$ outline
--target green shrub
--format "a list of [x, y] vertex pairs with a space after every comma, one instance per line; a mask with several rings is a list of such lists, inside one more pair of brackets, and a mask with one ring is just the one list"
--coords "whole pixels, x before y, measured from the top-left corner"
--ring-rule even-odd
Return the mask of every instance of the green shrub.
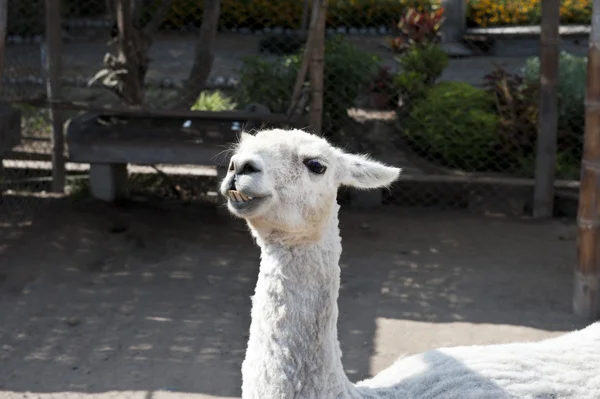
[[327, 134], [333, 134], [340, 126], [348, 116], [347, 111], [354, 106], [356, 100], [360, 90], [364, 88], [373, 80], [377, 73], [379, 64], [378, 58], [354, 45], [341, 36], [334, 36], [325, 43], [324, 89], [323, 132]]
[[498, 144], [498, 138], [497, 134], [499, 119], [495, 113], [493, 99], [488, 93], [467, 83], [459, 82], [441, 82], [432, 87], [421, 100], [414, 104], [409, 116], [403, 121], [403, 130], [410, 146], [419, 154], [431, 160], [440, 162], [444, 166], [470, 171], [488, 170], [493, 167], [490, 163], [494, 150]]
[[[347, 41], [344, 37], [334, 36], [326, 41], [325, 46], [323, 132], [327, 135], [333, 134], [347, 116], [347, 110], [353, 106], [359, 92], [377, 73], [378, 59]], [[285, 113], [290, 104], [294, 83], [302, 58], [302, 48], [297, 55], [285, 56], [271, 61], [260, 56], [253, 56], [245, 58], [240, 73], [240, 82], [234, 99], [242, 106], [252, 103], [259, 103], [265, 105], [274, 113]]]
[[415, 72], [422, 75], [426, 84], [433, 84], [441, 75], [449, 63], [448, 55], [435, 43], [429, 43], [422, 45], [414, 45], [408, 48], [401, 56], [396, 57], [402, 71], [407, 72]]
[[[579, 132], [583, 132], [584, 125], [586, 82], [587, 70], [587, 57], [582, 57], [563, 52], [561, 52], [559, 60], [558, 92], [559, 100], [559, 129]], [[531, 57], [526, 61], [525, 72], [525, 76], [528, 81], [535, 82], [540, 82], [540, 62], [539, 57]]]
[[410, 111], [410, 106], [414, 104], [424, 97], [430, 86], [425, 83], [426, 79], [425, 75], [415, 71], [407, 71], [397, 74], [394, 78], [394, 86], [398, 92], [398, 105], [397, 112], [399, 118], [404, 118]]
[[497, 65], [494, 70], [484, 76], [483, 82], [484, 90], [493, 97], [496, 112], [500, 119], [498, 133], [500, 142], [497, 151], [497, 162], [498, 170], [513, 173], [522, 176], [533, 176], [533, 170], [527, 165], [535, 163], [536, 140], [538, 135], [538, 118], [539, 82], [529, 81], [520, 75], [510, 73]]
[[[558, 127], [557, 150], [557, 178], [578, 178], [579, 163], [583, 152], [583, 146], [585, 122], [585, 103], [587, 67], [587, 57], [581, 57], [564, 52], [560, 54], [559, 63], [558, 90]], [[525, 78], [531, 82], [540, 82], [540, 61], [538, 57], [532, 57], [527, 60], [525, 68]], [[560, 171], [570, 171], [564, 173]]]
[[273, 61], [261, 56], [249, 56], [244, 58], [242, 66], [239, 72], [240, 80], [234, 98], [242, 107], [251, 103], [258, 103], [266, 106], [274, 113], [285, 113], [290, 104], [291, 96], [298, 69], [300, 64], [300, 58], [295, 55], [277, 58]]
[[236, 103], [232, 101], [232, 99], [220, 91], [218, 90], [212, 92], [206, 91], [201, 92], [196, 102], [192, 105], [191, 110], [204, 111], [225, 111], [234, 109], [236, 107]]

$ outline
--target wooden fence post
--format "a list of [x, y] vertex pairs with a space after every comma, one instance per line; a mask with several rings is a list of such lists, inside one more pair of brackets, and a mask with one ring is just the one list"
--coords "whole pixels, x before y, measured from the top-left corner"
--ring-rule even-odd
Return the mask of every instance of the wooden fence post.
[[0, 87], [2, 84], [3, 75], [4, 67], [5, 42], [7, 30], [7, 0], [0, 0]]
[[600, 0], [593, 0], [592, 23], [588, 53], [586, 101], [584, 147], [581, 170], [578, 218], [578, 263], [575, 271], [574, 282], [573, 309], [576, 314], [590, 320], [596, 320], [600, 315], [599, 297], [600, 291], [600, 254], [599, 250], [600, 230], [600, 65]]
[[538, 125], [538, 133], [536, 159], [533, 216], [540, 219], [553, 217], [554, 203], [554, 187], [558, 122], [557, 89], [559, 62], [559, 26], [560, 0], [544, 0], [541, 5], [542, 9], [540, 52], [540, 82], [541, 86]]
[[311, 96], [309, 122], [311, 127], [316, 134], [322, 134], [322, 124], [324, 80], [325, 33], [325, 29], [327, 0], [316, 0], [313, 6], [319, 5], [318, 20], [315, 31], [315, 34], [310, 63], [310, 84]]
[[[45, 0], [46, 25], [45, 29], [46, 35], [45, 41], [46, 49], [45, 56], [46, 84], [48, 101], [52, 102], [60, 98], [61, 56], [62, 33], [61, 24], [61, 2], [54, 0]], [[58, 193], [63, 193], [65, 186], [65, 160], [64, 151], [65, 147], [63, 130], [64, 120], [63, 112], [51, 105], [50, 112], [52, 123], [52, 191]]]

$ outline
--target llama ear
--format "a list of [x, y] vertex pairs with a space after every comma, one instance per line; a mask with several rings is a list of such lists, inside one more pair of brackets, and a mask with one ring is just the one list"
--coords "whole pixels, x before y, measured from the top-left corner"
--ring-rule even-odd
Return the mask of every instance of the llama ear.
[[376, 161], [371, 160], [367, 156], [350, 154], [343, 154], [342, 157], [341, 185], [349, 186], [361, 189], [371, 189], [390, 186], [398, 177], [403, 169], [390, 167]]

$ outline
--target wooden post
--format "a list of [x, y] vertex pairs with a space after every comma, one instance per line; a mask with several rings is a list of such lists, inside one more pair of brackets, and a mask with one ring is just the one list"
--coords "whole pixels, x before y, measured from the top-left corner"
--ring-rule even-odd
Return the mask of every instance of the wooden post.
[[559, 20], [560, 0], [543, 0], [542, 5], [542, 12], [540, 52], [540, 81], [541, 87], [540, 98], [535, 176], [533, 216], [540, 219], [552, 217], [554, 205], [554, 187], [558, 122], [557, 91], [559, 60]]
[[211, 72], [215, 55], [216, 36], [217, 34], [220, 15], [220, 0], [204, 0], [202, 23], [197, 41], [196, 40], [194, 61], [186, 84], [179, 100], [175, 103], [174, 108], [184, 108], [189, 109], [197, 99], [202, 90], [206, 87], [206, 82]]
[[326, 16], [327, 0], [316, 0], [313, 6], [319, 6], [318, 20], [315, 32], [314, 42], [312, 52], [310, 66], [310, 73], [311, 96], [309, 122], [315, 134], [322, 134], [322, 123], [323, 101], [325, 40], [325, 28]]
[[[51, 102], [60, 98], [61, 54], [61, 2], [54, 0], [45, 0], [46, 26], [46, 46], [45, 61], [46, 77], [47, 99]], [[50, 111], [52, 123], [52, 176], [53, 180], [52, 185], [52, 191], [58, 193], [63, 193], [65, 185], [65, 172], [64, 139], [63, 131], [64, 117], [62, 112], [51, 106]]]
[[129, 105], [138, 106], [142, 104], [144, 98], [142, 69], [147, 69], [147, 64], [144, 58], [145, 51], [140, 33], [135, 27], [133, 21], [133, 15], [132, 2], [129, 0], [117, 0], [115, 7], [118, 30], [118, 58], [120, 62], [120, 66], [126, 70], [123, 80], [123, 86], [121, 92], [122, 97], [126, 100]]
[[291, 117], [297, 110], [299, 114], [303, 111], [297, 109], [300, 102], [301, 102], [302, 90], [306, 79], [306, 75], [309, 68], [309, 64], [312, 59], [313, 51], [315, 43], [315, 39], [318, 34], [317, 26], [319, 22], [319, 6], [320, 0], [314, 0], [311, 15], [309, 31], [306, 42], [301, 64], [297, 74], [295, 83], [289, 109], [288, 107], [287, 115]]
[[301, 21], [301, 25], [300, 29], [303, 34], [306, 34], [309, 24], [308, 18], [309, 0], [304, 0], [303, 3], [303, 7]]
[[600, 264], [599, 242], [600, 238], [600, 0], [593, 0], [592, 23], [588, 53], [586, 102], [584, 148], [581, 170], [578, 218], [578, 262], [574, 277], [574, 286], [573, 307], [576, 314], [590, 320], [599, 318]]
[[7, 0], [0, 0], [0, 87], [2, 84], [3, 75], [4, 67], [5, 42], [7, 30]]

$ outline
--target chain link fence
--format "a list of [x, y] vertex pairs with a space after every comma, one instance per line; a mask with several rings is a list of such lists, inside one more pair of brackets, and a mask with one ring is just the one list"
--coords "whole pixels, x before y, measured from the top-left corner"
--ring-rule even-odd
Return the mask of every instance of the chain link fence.
[[[485, 21], [501, 21], [476, 2], [469, 2], [467, 35], [460, 43], [443, 43], [444, 11], [436, 2], [379, 0], [361, 1], [329, 0], [327, 9], [324, 81], [323, 133], [334, 143], [352, 151], [368, 152], [377, 158], [405, 168], [401, 182], [383, 193], [383, 202], [411, 206], [455, 207], [521, 215], [530, 213], [534, 177], [539, 93], [538, 29], [488, 28]], [[220, 1], [220, 9], [203, 12], [205, 3], [187, 0], [118, 2], [98, 0], [62, 1], [62, 44], [61, 101], [107, 107], [139, 105], [156, 110], [190, 109], [211, 111], [242, 110], [258, 105], [274, 114], [285, 114], [291, 105], [294, 82], [302, 60], [311, 13], [311, 1]], [[45, 96], [43, 59], [44, 3], [38, 0], [11, 0], [2, 101], [17, 102], [23, 113], [23, 136], [20, 144], [4, 157], [6, 176], [49, 178], [50, 127], [47, 110], [25, 105]], [[586, 31], [574, 31], [566, 42], [566, 53], [561, 56], [559, 138], [556, 168], [561, 193], [572, 200], [579, 172], [583, 137]], [[134, 192], [174, 198], [214, 200], [215, 171], [210, 167], [163, 165], [156, 168], [130, 165], [129, 181]], [[68, 163], [68, 190], [88, 193], [87, 165]], [[115, 4], [129, 4], [124, 11], [128, 42], [120, 44]], [[33, 180], [32, 191], [47, 189], [47, 180]], [[232, 131], [243, 126], [227, 121], [219, 129]], [[184, 118], [170, 118], [174, 130], [188, 121]], [[121, 74], [134, 64], [135, 74]], [[34, 157], [42, 171], [30, 166]], [[349, 193], [341, 193], [341, 201], [348, 200]], [[210, 23], [216, 24], [216, 32], [211, 32]]]

